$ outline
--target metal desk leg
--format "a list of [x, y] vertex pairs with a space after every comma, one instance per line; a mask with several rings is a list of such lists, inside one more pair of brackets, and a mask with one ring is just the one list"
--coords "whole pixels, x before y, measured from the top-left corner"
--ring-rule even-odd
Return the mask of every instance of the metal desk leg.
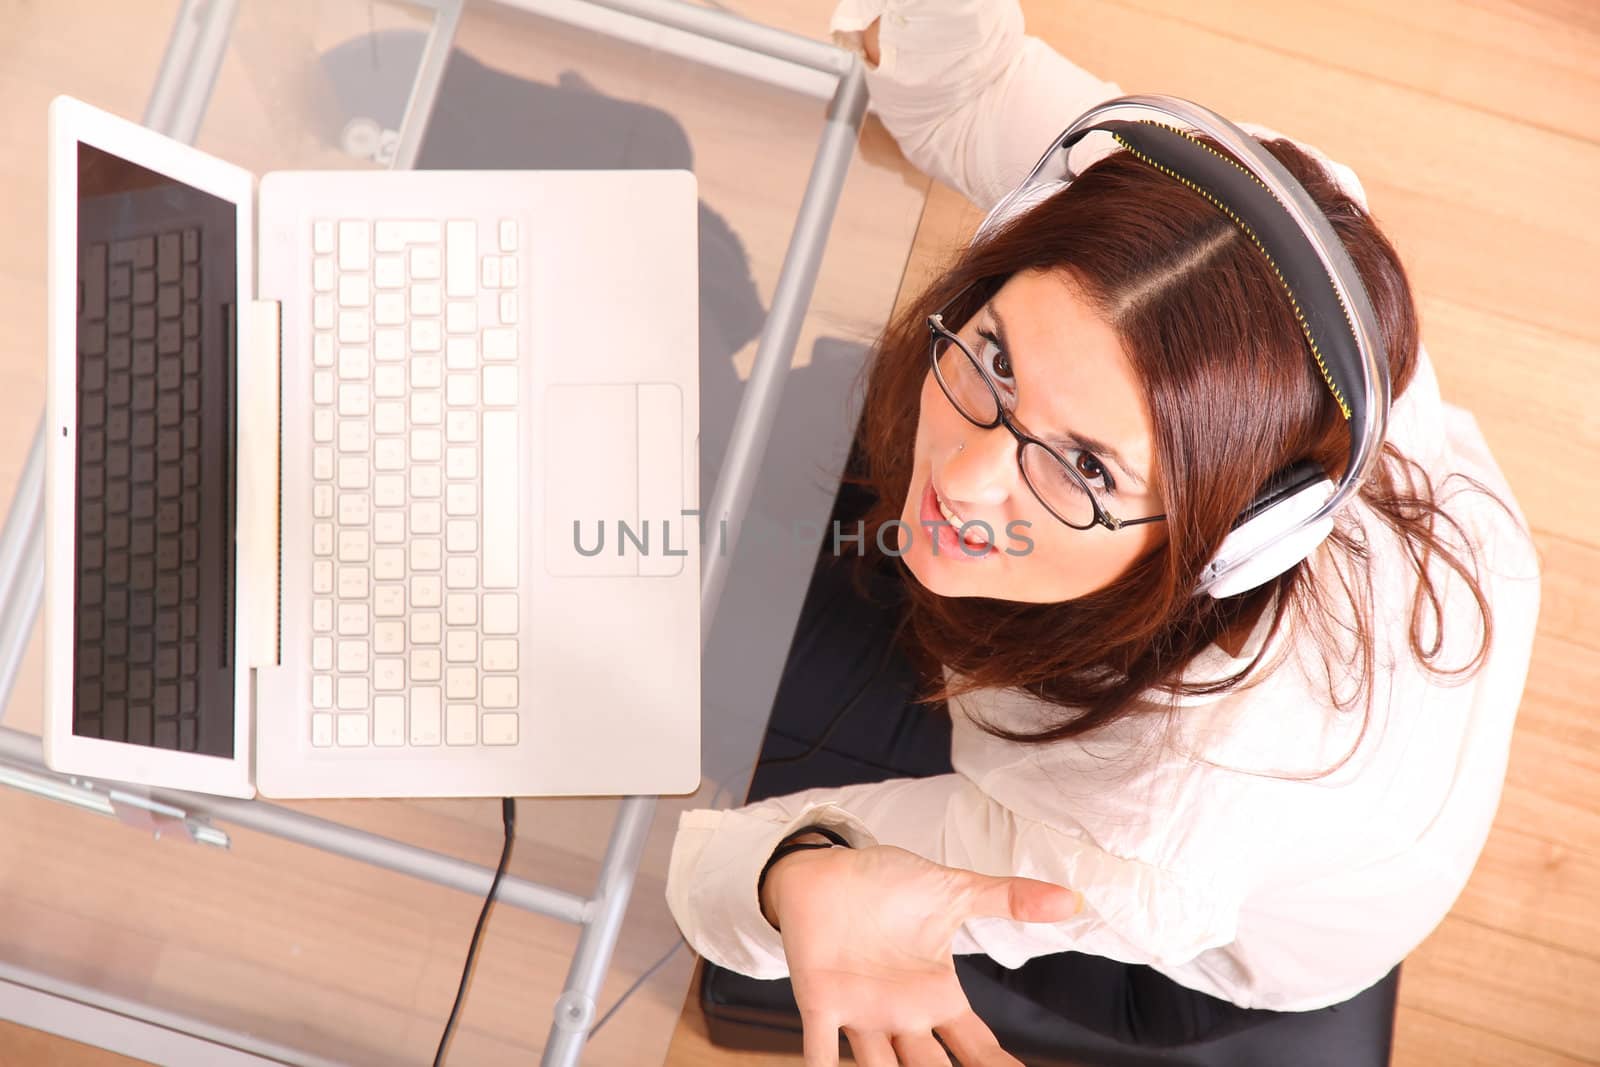
[[[702, 647], [707, 642], [732, 562], [739, 527], [748, 507], [780, 404], [783, 386], [791, 368], [792, 355], [814, 288], [824, 249], [868, 100], [863, 71], [857, 60], [841, 78], [828, 110], [828, 116], [779, 277], [771, 308], [759, 342], [755, 362], [735, 419], [711, 503], [702, 517]], [[717, 524], [727, 519], [728, 533], [725, 546]]]
[[399, 131], [399, 138], [390, 167], [397, 170], [413, 169], [433, 108], [458, 28], [463, 0], [437, 0], [436, 15], [425, 44]]
[[44, 421], [41, 416], [0, 536], [0, 716], [2, 720], [31, 631], [42, 602], [44, 561], [44, 470], [45, 462]]
[[143, 120], [144, 125], [186, 144], [192, 144], [210, 101], [231, 34], [237, 5], [235, 0], [184, 0], [173, 28]]

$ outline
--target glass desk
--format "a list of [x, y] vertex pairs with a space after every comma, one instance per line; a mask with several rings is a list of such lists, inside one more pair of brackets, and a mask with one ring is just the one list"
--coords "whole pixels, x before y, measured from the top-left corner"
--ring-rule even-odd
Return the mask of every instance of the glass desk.
[[[520, 0], [516, 4], [242, 2], [107, 6], [84, 0], [18, 8], [0, 58], [17, 88], [1, 106], [17, 149], [0, 179], [22, 217], [43, 216], [45, 104], [60, 91], [155, 126], [251, 170], [367, 167], [693, 167], [701, 190], [701, 508], [735, 518], [730, 552], [704, 556], [703, 787], [694, 797], [522, 800], [516, 846], [452, 1046], [452, 1063], [661, 1063], [682, 1007], [692, 966], [662, 896], [678, 812], [742, 800], [854, 425], [861, 360], [893, 306], [927, 186], [872, 124], [855, 153], [864, 95], [856, 62], [829, 46], [673, 0]], [[0, 1016], [162, 1062], [398, 1064], [429, 1061], [448, 1010], [502, 834], [495, 800], [234, 802], [130, 789], [125, 796], [42, 772], [37, 760], [42, 648], [31, 638], [41, 589], [43, 525], [34, 434], [44, 397], [44, 228], [23, 226], [5, 237], [6, 310], [13, 325], [0, 351], [0, 491], [14, 500], [0, 547], [0, 699], [8, 692], [0, 749], [0, 805]], [[814, 32], [822, 34], [831, 4], [815, 4]], [[84, 809], [113, 811], [153, 836]], [[748, 0], [739, 13], [761, 19], [761, 0]]]

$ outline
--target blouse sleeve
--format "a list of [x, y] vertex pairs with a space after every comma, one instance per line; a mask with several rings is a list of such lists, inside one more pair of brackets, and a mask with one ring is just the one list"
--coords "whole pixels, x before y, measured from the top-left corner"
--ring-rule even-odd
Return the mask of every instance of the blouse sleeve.
[[1086, 906], [1076, 917], [1056, 923], [1025, 923], [996, 918], [970, 919], [955, 936], [954, 954], [984, 953], [1010, 969], [1038, 955], [1077, 950], [1133, 963], [1174, 966], [1234, 939], [1245, 887], [1221, 877], [1185, 877], [1106, 852], [1073, 825], [1048, 825], [1019, 816], [991, 798], [962, 774], [951, 774], [809, 790], [726, 811], [698, 809], [682, 813], [670, 862], [666, 893], [669, 906], [686, 940], [701, 955], [718, 965], [757, 978], [778, 978], [789, 974], [781, 937], [762, 917], [756, 891], [757, 875], [779, 840], [799, 827], [814, 822], [839, 831], [854, 846], [895, 845], [941, 864], [992, 875], [1029, 877], [1066, 886], [1082, 893]]
[[1078, 67], [1040, 39], [1023, 35], [1023, 16], [1017, 0], [841, 0], [829, 25], [836, 44], [863, 55], [862, 33], [879, 18], [879, 65], [865, 72], [872, 106], [911, 163], [956, 189], [986, 211], [1024, 177], [1050, 142], [1071, 120], [1098, 102], [1124, 94], [1119, 87]]

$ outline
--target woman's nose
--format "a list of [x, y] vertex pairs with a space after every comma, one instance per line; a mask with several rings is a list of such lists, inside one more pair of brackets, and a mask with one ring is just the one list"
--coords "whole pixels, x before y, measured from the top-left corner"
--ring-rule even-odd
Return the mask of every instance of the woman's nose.
[[974, 426], [959, 440], [947, 456], [939, 486], [942, 493], [947, 494], [947, 503], [960, 512], [961, 505], [994, 506], [1004, 502], [1012, 492], [1018, 473], [1015, 437], [1002, 426], [985, 431]]

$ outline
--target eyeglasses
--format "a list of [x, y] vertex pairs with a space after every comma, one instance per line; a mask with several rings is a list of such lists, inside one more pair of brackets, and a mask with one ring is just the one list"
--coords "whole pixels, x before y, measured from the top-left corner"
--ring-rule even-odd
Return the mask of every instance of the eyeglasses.
[[926, 320], [931, 334], [930, 355], [934, 377], [955, 409], [972, 424], [987, 430], [1003, 424], [1018, 441], [1018, 462], [1025, 481], [1040, 503], [1061, 522], [1075, 529], [1087, 530], [1100, 525], [1112, 530], [1166, 519], [1165, 514], [1135, 519], [1119, 519], [1108, 513], [1081, 474], [1068, 461], [1048, 445], [1017, 427], [1007, 412], [991, 377], [968, 346], [943, 325], [943, 315], [961, 294]]

